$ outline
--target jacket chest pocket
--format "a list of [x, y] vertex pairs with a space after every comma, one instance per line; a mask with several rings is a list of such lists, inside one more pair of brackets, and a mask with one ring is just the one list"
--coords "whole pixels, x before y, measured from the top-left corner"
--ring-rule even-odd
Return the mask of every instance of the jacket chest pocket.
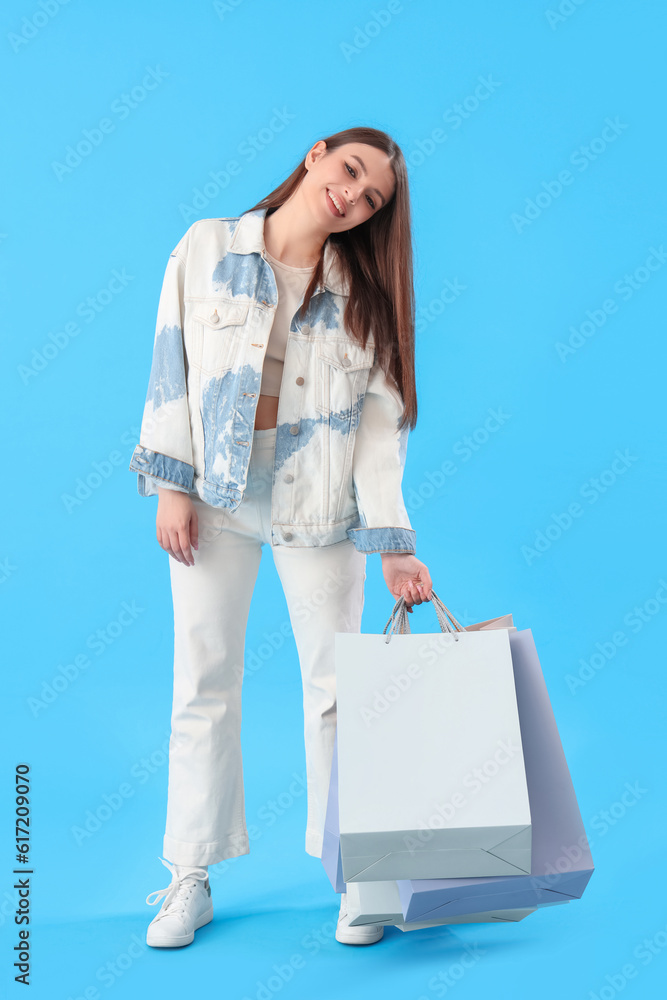
[[369, 345], [365, 348], [348, 340], [332, 340], [326, 339], [317, 344], [317, 379], [316, 408], [321, 414], [338, 416], [342, 421], [350, 418], [360, 396], [365, 392], [369, 373], [374, 361], [374, 347]]
[[233, 368], [240, 354], [243, 339], [244, 325], [248, 317], [249, 304], [216, 299], [209, 302], [201, 302], [194, 306], [187, 343], [189, 364], [197, 368], [203, 373], [210, 376], [220, 376]]

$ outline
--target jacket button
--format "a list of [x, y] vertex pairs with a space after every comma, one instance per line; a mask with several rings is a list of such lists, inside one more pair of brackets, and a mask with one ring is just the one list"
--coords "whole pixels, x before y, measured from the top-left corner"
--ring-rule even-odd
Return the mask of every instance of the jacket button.
[[344, 367], [348, 367], [351, 363], [350, 359], [346, 356], [342, 359], [342, 363]]
[[295, 477], [291, 474], [286, 474], [284, 477], [284, 482], [289, 483], [293, 482], [294, 478]]
[[298, 378], [297, 376], [296, 383], [298, 385], [303, 385], [304, 383], [304, 378], [300, 376]]
[[215, 310], [213, 314], [210, 317], [210, 321], [215, 324], [219, 322], [220, 318], [217, 312], [217, 310]]
[[290, 427], [290, 434], [295, 435], [299, 434], [299, 429], [298, 425], [294, 425]]
[[285, 532], [283, 537], [285, 541], [291, 541], [293, 537], [292, 533], [288, 532]]

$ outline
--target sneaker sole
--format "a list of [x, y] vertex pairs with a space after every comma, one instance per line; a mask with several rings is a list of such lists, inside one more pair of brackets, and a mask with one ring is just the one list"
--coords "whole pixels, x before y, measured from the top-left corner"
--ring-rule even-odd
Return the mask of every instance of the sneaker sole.
[[195, 931], [212, 921], [213, 917], [213, 910], [212, 908], [199, 917], [195, 924], [194, 929], [190, 935], [184, 935], [180, 937], [158, 937], [158, 932], [152, 934], [149, 926], [146, 938], [147, 945], [154, 947], [182, 947], [192, 943], [195, 935]]
[[342, 931], [337, 928], [335, 935], [335, 938], [338, 942], [353, 945], [365, 945], [375, 943], [380, 940], [381, 940], [384, 935], [384, 928], [381, 927], [380, 931], [375, 934], [364, 939], [360, 939], [359, 937], [350, 935], [348, 936], [347, 932]]

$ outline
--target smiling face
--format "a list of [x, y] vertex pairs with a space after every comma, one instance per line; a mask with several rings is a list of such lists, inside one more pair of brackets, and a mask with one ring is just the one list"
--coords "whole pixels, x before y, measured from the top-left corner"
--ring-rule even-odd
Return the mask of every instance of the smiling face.
[[383, 208], [391, 198], [395, 189], [395, 177], [387, 154], [375, 147], [361, 143], [349, 143], [328, 151], [324, 140], [320, 140], [310, 150], [305, 161], [307, 172], [301, 185], [301, 192], [318, 223], [329, 233], [346, 231], [364, 222]]

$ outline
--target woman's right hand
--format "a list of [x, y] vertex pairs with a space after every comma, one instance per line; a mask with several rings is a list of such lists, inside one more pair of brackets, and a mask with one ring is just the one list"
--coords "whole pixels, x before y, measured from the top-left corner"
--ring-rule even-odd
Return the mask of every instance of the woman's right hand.
[[189, 495], [183, 492], [158, 487], [158, 508], [156, 522], [156, 531], [158, 543], [166, 552], [185, 565], [194, 565], [194, 558], [191, 547], [198, 550], [198, 517], [195, 507]]

